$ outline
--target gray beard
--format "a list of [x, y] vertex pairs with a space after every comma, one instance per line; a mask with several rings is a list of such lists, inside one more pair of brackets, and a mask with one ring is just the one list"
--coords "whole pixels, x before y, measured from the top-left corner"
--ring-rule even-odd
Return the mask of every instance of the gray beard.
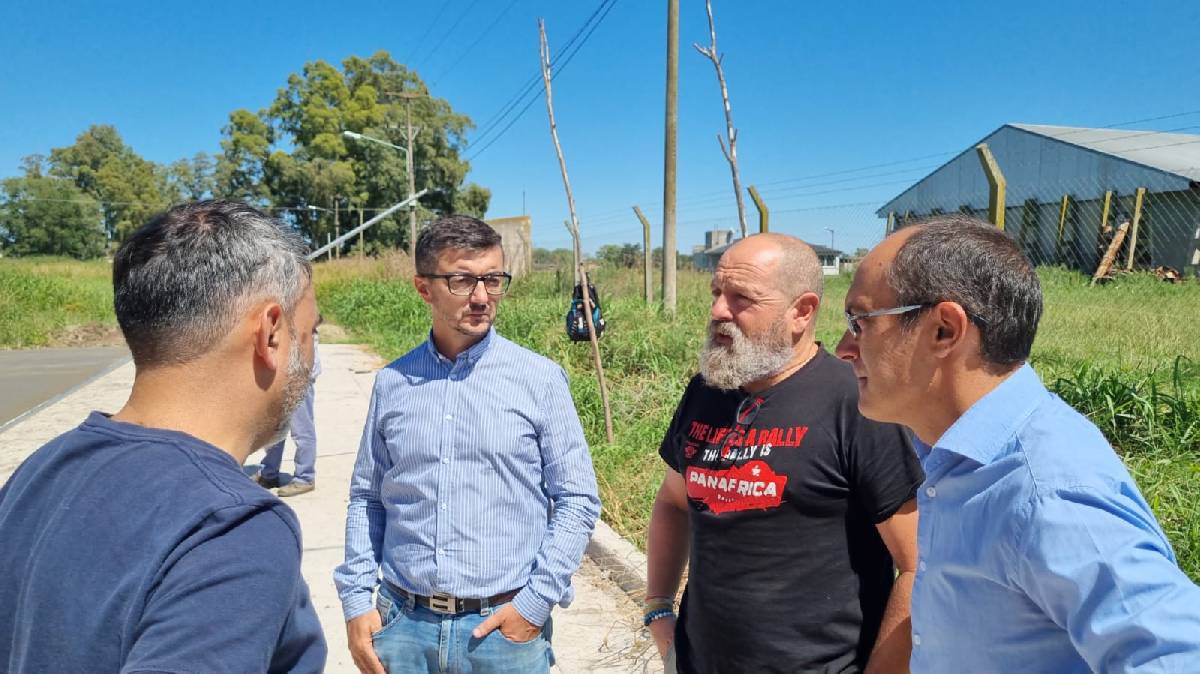
[[279, 411], [279, 416], [273, 425], [275, 429], [271, 439], [266, 446], [271, 446], [285, 439], [290, 426], [290, 420], [293, 413], [306, 397], [309, 389], [312, 368], [305, 365], [302, 358], [299, 344], [293, 327], [289, 326], [291, 345], [289, 352], [289, 359], [284, 390]]
[[[700, 354], [700, 373], [708, 385], [721, 390], [732, 390], [772, 376], [783, 370], [794, 355], [790, 335], [787, 331], [781, 315], [757, 341], [748, 337], [733, 323], [709, 321], [707, 341]], [[727, 346], [717, 344], [714, 338], [718, 335], [730, 337], [733, 342]]]

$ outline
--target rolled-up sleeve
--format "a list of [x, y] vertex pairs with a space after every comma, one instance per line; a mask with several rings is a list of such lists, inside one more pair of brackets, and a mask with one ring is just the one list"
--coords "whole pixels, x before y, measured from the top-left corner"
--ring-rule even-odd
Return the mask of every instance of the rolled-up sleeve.
[[378, 429], [377, 420], [382, 372], [377, 377], [361, 439], [358, 454], [351, 479], [345, 534], [345, 560], [333, 573], [346, 621], [371, 610], [373, 593], [377, 583], [386, 523], [386, 513], [380, 497], [380, 489], [383, 478], [391, 466], [386, 444]]
[[556, 366], [548, 378], [545, 394], [542, 400], [538, 440], [543, 464], [544, 482], [552, 507], [549, 524], [534, 563], [534, 567], [527, 584], [513, 600], [514, 607], [529, 623], [543, 625], [555, 604], [568, 605], [572, 598], [571, 577], [577, 570], [600, 511], [600, 504], [593, 465], [582, 427], [572, 400], [565, 372]]

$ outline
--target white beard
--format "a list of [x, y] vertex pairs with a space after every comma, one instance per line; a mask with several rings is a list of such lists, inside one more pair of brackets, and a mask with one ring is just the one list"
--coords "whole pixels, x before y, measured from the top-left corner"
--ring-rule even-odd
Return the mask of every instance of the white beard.
[[[758, 340], [746, 336], [734, 323], [709, 321], [707, 341], [700, 354], [700, 372], [709, 386], [724, 390], [732, 390], [769, 377], [783, 370], [794, 354], [790, 334], [786, 328], [784, 317], [780, 316]], [[729, 337], [733, 341], [728, 346], [719, 344], [714, 340], [717, 335]]]

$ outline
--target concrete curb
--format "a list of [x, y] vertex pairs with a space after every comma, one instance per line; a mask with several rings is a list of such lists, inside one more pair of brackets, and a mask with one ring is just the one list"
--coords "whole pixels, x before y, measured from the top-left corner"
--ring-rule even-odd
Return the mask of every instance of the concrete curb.
[[644, 598], [647, 574], [647, 561], [645, 555], [603, 521], [598, 520], [585, 553], [601, 568], [618, 587], [639, 606]]

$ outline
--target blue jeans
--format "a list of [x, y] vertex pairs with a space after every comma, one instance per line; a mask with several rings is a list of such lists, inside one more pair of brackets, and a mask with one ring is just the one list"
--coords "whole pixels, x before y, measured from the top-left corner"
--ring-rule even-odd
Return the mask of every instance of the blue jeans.
[[[289, 423], [290, 433], [296, 447], [294, 460], [295, 468], [293, 479], [311, 484], [315, 481], [316, 437], [314, 419], [314, 387], [310, 384], [305, 398], [293, 413]], [[262, 461], [261, 476], [267, 479], [278, 479], [285, 443], [284, 439], [268, 448]]]
[[383, 584], [380, 589], [377, 605], [383, 620], [383, 628], [372, 637], [375, 651], [389, 674], [547, 674], [554, 658], [550, 648], [551, 624], [548, 619], [540, 634], [528, 642], [519, 643], [508, 640], [497, 628], [482, 639], [472, 637], [472, 631], [499, 607], [492, 607], [481, 612], [452, 615], [439, 614], [417, 605], [410, 599], [398, 598]]

